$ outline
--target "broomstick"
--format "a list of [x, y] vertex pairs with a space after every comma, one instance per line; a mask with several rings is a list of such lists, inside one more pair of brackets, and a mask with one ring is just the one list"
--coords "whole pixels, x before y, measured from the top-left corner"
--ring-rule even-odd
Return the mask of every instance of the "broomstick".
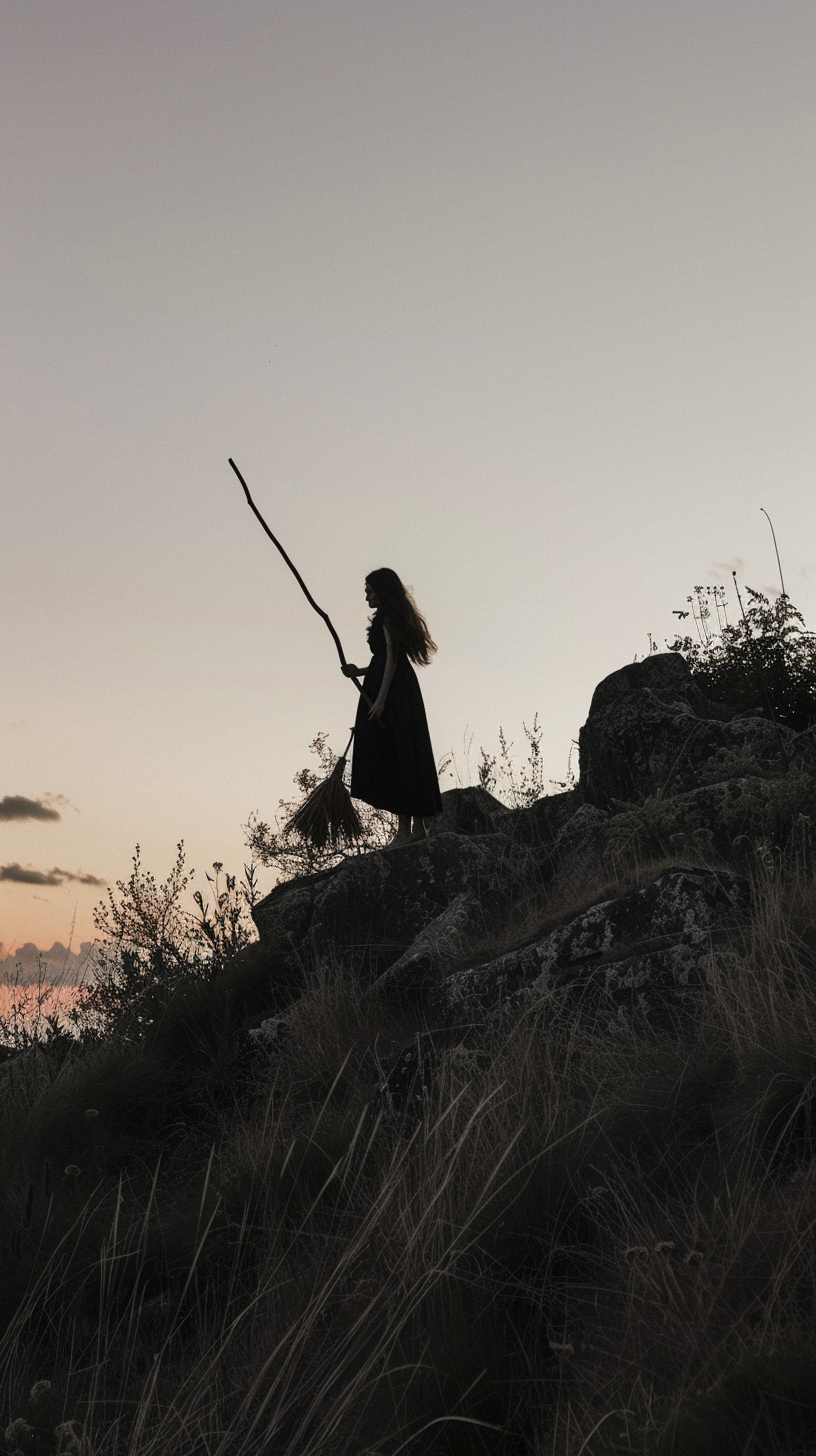
[[[328, 777], [317, 786], [284, 826], [284, 833], [294, 830], [319, 850], [323, 850], [329, 841], [335, 849], [342, 838], [349, 842], [359, 837], [362, 829], [361, 821], [343, 781], [343, 774], [354, 733], [354, 728], [343, 755], [334, 766]], [[250, 507], [267, 535], [276, 547], [294, 575], [313, 609], [323, 618], [334, 641], [344, 673], [348, 676], [348, 666], [339, 637], [327, 613], [321, 609], [312, 596], [299, 572], [280, 543], [272, 532], [253, 501], [246, 483], [234, 460], [230, 458], [229, 463], [241, 484]], [[369, 706], [373, 706], [356, 677], [351, 678], [363, 699]]]

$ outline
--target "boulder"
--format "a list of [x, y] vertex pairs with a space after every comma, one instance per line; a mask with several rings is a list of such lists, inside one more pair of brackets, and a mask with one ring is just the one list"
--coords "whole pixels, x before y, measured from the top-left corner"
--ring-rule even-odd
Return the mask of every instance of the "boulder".
[[448, 791], [442, 795], [442, 812], [427, 819], [426, 823], [429, 834], [435, 836], [441, 833], [464, 834], [468, 835], [493, 833], [500, 828], [510, 812], [505, 805], [484, 789], [474, 786]]
[[443, 810], [441, 814], [427, 821], [429, 833], [433, 835], [440, 833], [473, 834], [502, 833], [518, 844], [544, 849], [552, 846], [563, 827], [575, 813], [581, 802], [581, 795], [577, 789], [543, 796], [525, 808], [510, 808], [481, 788], [470, 787], [449, 791], [442, 795]]
[[[439, 832], [418, 843], [350, 858], [326, 872], [279, 885], [252, 911], [264, 947], [309, 964], [331, 962], [373, 981], [400, 961], [404, 969], [397, 979], [406, 991], [426, 985], [477, 952], [494, 953], [507, 941], [509, 921], [515, 922], [534, 905], [542, 872], [532, 849], [501, 834], [476, 831], [468, 834]], [[410, 971], [404, 959], [409, 951], [413, 959]]]
[[605, 1030], [623, 1016], [640, 1015], [654, 1025], [676, 1020], [678, 1012], [699, 1007], [700, 994], [706, 986], [712, 950], [724, 943], [750, 902], [747, 882], [732, 872], [677, 867], [666, 869], [647, 887], [597, 904], [543, 938], [479, 966], [453, 974], [438, 987], [432, 1006], [441, 1024], [465, 1033], [469, 1025], [483, 1022], [486, 1016], [518, 1016], [522, 1011], [539, 1005], [545, 1015], [568, 1008]]
[[787, 836], [789, 823], [795, 819], [798, 786], [790, 775], [782, 779], [751, 777], [731, 778], [696, 787], [676, 796], [656, 797], [617, 812], [583, 804], [567, 822], [551, 848], [551, 897], [563, 905], [586, 896], [587, 886], [620, 883], [645, 864], [671, 860], [693, 864], [731, 859], [747, 841], [770, 840]]
[[495, 818], [496, 828], [510, 838], [518, 845], [527, 845], [539, 851], [547, 852], [552, 850], [565, 827], [572, 819], [584, 802], [579, 789], [574, 788], [563, 792], [544, 796], [527, 807], [516, 809], [505, 809], [503, 816]]
[[785, 774], [793, 731], [755, 715], [733, 716], [728, 709], [707, 699], [694, 682], [685, 660], [678, 653], [663, 653], [626, 666], [604, 679], [594, 691], [587, 720], [579, 734], [580, 790], [586, 802], [604, 809], [687, 792], [709, 779]]

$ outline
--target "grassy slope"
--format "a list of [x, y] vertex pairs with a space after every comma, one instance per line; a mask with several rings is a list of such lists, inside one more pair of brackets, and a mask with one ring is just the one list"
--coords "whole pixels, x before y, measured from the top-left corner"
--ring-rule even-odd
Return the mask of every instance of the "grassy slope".
[[757, 865], [753, 917], [739, 944], [712, 961], [712, 997], [703, 1025], [682, 1043], [624, 1032], [595, 1040], [544, 1006], [517, 1025], [445, 1056], [420, 1118], [396, 1117], [374, 1097], [383, 1067], [415, 1030], [328, 970], [312, 977], [273, 1056], [249, 1055], [238, 1026], [262, 990], [263, 965], [246, 963], [239, 990], [191, 988], [152, 1029], [128, 1046], [105, 1044], [28, 1068], [40, 1091], [35, 1104], [22, 1076], [5, 1093], [0, 1206], [2, 1381], [7, 1450], [185, 1456], [208, 1453], [519, 1452], [548, 1456], [609, 1452], [766, 1453], [815, 1447], [816, 1162], [813, 1158], [812, 1092], [816, 1067], [816, 880], [795, 855]]

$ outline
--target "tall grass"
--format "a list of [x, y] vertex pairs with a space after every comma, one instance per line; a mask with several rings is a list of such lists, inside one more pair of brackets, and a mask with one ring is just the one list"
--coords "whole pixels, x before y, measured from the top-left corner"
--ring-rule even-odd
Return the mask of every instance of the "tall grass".
[[399, 1048], [432, 1030], [386, 1009], [369, 990], [328, 967], [317, 968], [265, 1052], [259, 1043], [232, 1098], [207, 1102], [201, 1079], [154, 1049], [121, 1048], [75, 1053], [32, 1108], [5, 1108], [6, 1158], [0, 1226], [8, 1278], [0, 1366], [9, 1450], [115, 1456], [325, 1456], [476, 1452], [571, 1456], [616, 1451], [780, 1453], [812, 1439], [816, 1300], [816, 1170], [812, 1110], [816, 1068], [816, 879], [805, 853], [756, 859], [753, 915], [728, 950], [711, 954], [709, 1002], [697, 1028], [680, 1040], [623, 1029], [615, 1038], [592, 1036], [546, 996], [510, 1029], [483, 1028], [460, 1047], [438, 1047], [433, 1078], [405, 1115], [377, 1091]]

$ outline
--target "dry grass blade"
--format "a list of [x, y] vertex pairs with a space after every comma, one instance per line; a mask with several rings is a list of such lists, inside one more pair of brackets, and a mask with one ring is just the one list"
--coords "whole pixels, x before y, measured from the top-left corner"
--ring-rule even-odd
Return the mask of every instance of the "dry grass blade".
[[305, 801], [286, 823], [284, 833], [294, 831], [321, 851], [329, 842], [334, 847], [343, 842], [349, 843], [359, 838], [362, 828], [359, 816], [343, 780], [346, 758], [340, 758], [327, 778], [315, 788]]

